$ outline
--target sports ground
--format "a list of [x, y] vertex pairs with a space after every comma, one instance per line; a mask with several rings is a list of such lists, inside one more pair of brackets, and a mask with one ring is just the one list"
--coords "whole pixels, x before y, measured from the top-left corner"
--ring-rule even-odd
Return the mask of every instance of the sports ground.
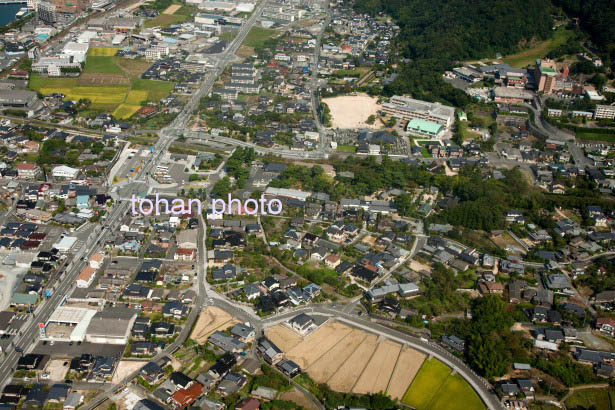
[[170, 82], [139, 79], [140, 74], [150, 65], [141, 60], [131, 60], [116, 56], [118, 49], [112, 48], [93, 47], [89, 51], [84, 69], [79, 78], [47, 78], [33, 73], [30, 82], [30, 89], [44, 94], [61, 93], [71, 100], [89, 99], [92, 103], [91, 109], [111, 111], [116, 118], [121, 119], [129, 118], [147, 102], [157, 102], [168, 95], [173, 89], [174, 83]]

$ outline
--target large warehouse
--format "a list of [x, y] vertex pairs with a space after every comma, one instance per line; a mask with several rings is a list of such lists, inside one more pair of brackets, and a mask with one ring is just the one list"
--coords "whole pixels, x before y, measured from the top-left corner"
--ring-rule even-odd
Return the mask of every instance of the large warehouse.
[[136, 319], [137, 315], [135, 310], [124, 308], [112, 308], [96, 313], [90, 322], [85, 335], [86, 341], [93, 343], [112, 344], [127, 344], [129, 339], [130, 333]]
[[45, 338], [50, 340], [65, 341], [84, 341], [86, 330], [90, 324], [91, 319], [98, 313], [97, 310], [77, 307], [60, 306], [51, 315], [45, 327]]

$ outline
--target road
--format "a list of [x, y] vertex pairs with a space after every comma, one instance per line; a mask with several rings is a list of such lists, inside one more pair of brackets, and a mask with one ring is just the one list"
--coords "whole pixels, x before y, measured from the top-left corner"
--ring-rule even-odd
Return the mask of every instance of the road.
[[[155, 147], [154, 154], [148, 157], [148, 161], [130, 181], [133, 185], [138, 181], [149, 175], [162, 158], [174, 139], [182, 135], [193, 111], [199, 103], [201, 98], [209, 93], [217, 77], [222, 73], [262, 12], [268, 0], [264, 0], [258, 7], [247, 22], [243, 26], [239, 33], [220, 59], [214, 71], [207, 77], [198, 90], [184, 107], [182, 111], [170, 125], [160, 131], [160, 138]], [[207, 267], [205, 240], [206, 240], [206, 230], [202, 215], [199, 215], [199, 238], [197, 284], [197, 299], [180, 334], [176, 340], [151, 360], [156, 361], [178, 349], [186, 340], [201, 310], [209, 301], [205, 278]], [[110, 385], [102, 389], [99, 394], [86, 405], [82, 406], [82, 410], [92, 410], [122, 389], [128, 383], [135, 379], [140, 371], [135, 371], [124, 379], [120, 385]], [[252, 313], [251, 315], [245, 310], [226, 300], [218, 294], [214, 303], [240, 319], [247, 321], [258, 317]], [[138, 193], [138, 190], [127, 187], [128, 192]], [[121, 201], [126, 209], [129, 201]], [[140, 182], [137, 187], [142, 188]]]
[[319, 62], [322, 38], [332, 19], [332, 14], [328, 0], [325, 4], [327, 16], [320, 31], [317, 35], [312, 65], [311, 82], [311, 109], [320, 137], [320, 147], [323, 152], [326, 150], [327, 145], [326, 136], [327, 134], [318, 114], [319, 110], [320, 99], [318, 91], [318, 82]]

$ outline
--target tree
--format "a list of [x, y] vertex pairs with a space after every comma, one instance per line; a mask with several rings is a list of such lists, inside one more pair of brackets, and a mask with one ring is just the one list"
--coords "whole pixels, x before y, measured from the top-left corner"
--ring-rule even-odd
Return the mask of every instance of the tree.
[[398, 213], [403, 216], [409, 216], [414, 207], [413, 204], [413, 198], [411, 194], [407, 193], [403, 193], [395, 198], [395, 203]]
[[367, 118], [366, 123], [371, 125], [372, 123], [373, 125], [376, 119], [375, 115], [371, 114], [373, 115], [371, 115]]
[[229, 177], [225, 177], [220, 180], [216, 182], [216, 183], [212, 189], [212, 196], [219, 198], [223, 198], [227, 196], [232, 190], [232, 185]]

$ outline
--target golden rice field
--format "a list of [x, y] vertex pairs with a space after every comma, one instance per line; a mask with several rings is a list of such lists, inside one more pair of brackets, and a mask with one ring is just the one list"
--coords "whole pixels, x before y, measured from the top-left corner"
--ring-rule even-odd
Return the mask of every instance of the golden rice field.
[[44, 95], [55, 93], [64, 93], [68, 99], [77, 101], [84, 98], [88, 99], [95, 104], [120, 104], [124, 101], [129, 90], [129, 87], [90, 87], [84, 86], [84, 87], [62, 88], [48, 88], [44, 87], [39, 90]]
[[135, 105], [124, 103], [118, 106], [114, 111], [113, 116], [118, 119], [125, 119], [129, 118], [137, 112], [141, 107], [140, 105]]
[[130, 90], [126, 97], [125, 102], [127, 104], [134, 105], [138, 105], [142, 104], [147, 101], [148, 97], [149, 91], [145, 90]]
[[93, 56], [114, 56], [117, 54], [118, 50], [117, 48], [95, 47], [91, 47], [88, 52], [88, 55]]

